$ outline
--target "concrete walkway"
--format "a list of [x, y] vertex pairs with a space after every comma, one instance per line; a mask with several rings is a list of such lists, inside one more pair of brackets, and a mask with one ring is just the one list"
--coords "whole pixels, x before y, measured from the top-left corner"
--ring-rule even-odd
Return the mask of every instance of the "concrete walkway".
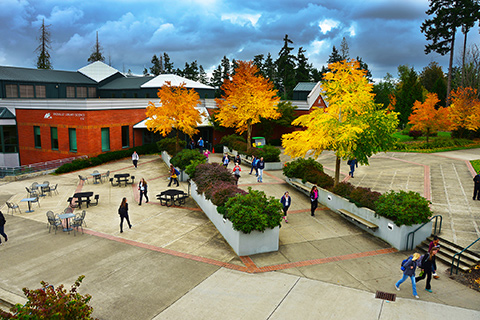
[[[79, 185], [78, 174], [89, 176], [93, 168], [68, 174], [7, 183], [0, 186], [0, 204], [7, 200], [17, 202], [26, 196], [25, 187], [36, 181], [48, 180], [52, 183], [59, 183], [59, 195], [48, 196], [40, 201], [40, 207], [34, 204], [35, 212], [10, 215], [2, 208], [7, 220], [6, 231], [10, 240], [0, 247], [0, 299], [13, 296], [22, 301], [22, 287], [37, 288], [42, 279], [54, 285], [64, 284], [68, 288], [80, 274], [87, 275], [79, 291], [93, 295], [94, 316], [100, 319], [270, 319], [296, 318], [319, 319], [328, 318], [389, 319], [422, 314], [422, 318], [443, 319], [480, 319], [480, 294], [448, 278], [445, 265], [439, 266], [440, 279], [432, 281], [433, 293], [423, 291], [424, 283], [418, 283], [420, 301], [412, 297], [410, 284], [404, 283], [398, 293], [392, 286], [402, 275], [398, 265], [408, 253], [398, 252], [382, 241], [372, 237], [324, 207], [317, 209], [316, 217], [310, 217], [308, 198], [292, 189], [283, 180], [281, 172], [265, 172], [264, 184], [257, 184], [254, 176], [248, 175], [249, 169], [244, 165], [239, 187], [264, 190], [269, 195], [279, 198], [286, 189], [290, 191], [293, 201], [288, 220], [280, 229], [280, 251], [246, 257], [237, 257], [215, 228], [191, 199], [182, 207], [162, 207], [154, 196], [167, 188], [167, 169], [158, 156], [144, 156], [135, 170], [128, 159], [96, 167], [101, 173], [110, 170], [111, 174], [127, 172], [136, 176], [136, 182], [143, 176], [149, 184], [150, 202], [139, 207], [137, 186], [113, 187], [108, 183]], [[465, 231], [459, 226], [467, 226], [470, 221], [480, 222], [478, 203], [468, 203], [467, 198], [473, 191], [472, 176], [464, 160], [465, 154], [456, 152], [439, 155], [385, 154], [373, 157], [369, 167], [359, 167], [352, 182], [380, 191], [402, 188], [426, 193], [429, 189], [435, 208], [449, 208], [441, 236], [455, 234], [459, 243], [474, 237], [475, 231]], [[50, 209], [59, 214], [66, 207], [68, 198], [77, 190], [90, 191], [100, 195], [99, 205], [87, 209], [85, 234], [47, 233], [45, 212]], [[436, 175], [428, 175], [435, 168], [450, 168], [453, 161], [461, 178], [457, 179], [464, 189], [465, 198], [454, 197], [451, 178], [440, 179]], [[117, 209], [122, 197], [127, 197], [130, 207], [129, 213], [133, 227], [120, 234]], [[374, 298], [377, 290], [398, 294], [395, 303]], [[320, 160], [327, 170], [332, 167], [333, 154], [324, 153]], [[457, 200], [471, 209], [468, 214], [456, 214]], [[441, 192], [449, 189], [447, 206], [443, 205]], [[220, 161], [220, 155], [211, 155], [211, 161]], [[471, 157], [480, 158], [480, 150], [475, 150]], [[187, 191], [187, 183], [181, 183], [180, 188]], [[21, 202], [22, 213], [27, 205]], [[348, 172], [346, 164], [342, 171]]]

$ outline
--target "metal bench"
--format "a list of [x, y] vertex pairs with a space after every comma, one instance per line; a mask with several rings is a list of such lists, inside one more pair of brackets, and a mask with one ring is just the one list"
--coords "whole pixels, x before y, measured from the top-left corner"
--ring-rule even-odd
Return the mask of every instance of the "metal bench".
[[338, 212], [343, 216], [348, 219], [356, 222], [363, 225], [368, 228], [372, 230], [374, 230], [378, 229], [378, 226], [373, 223], [362, 218], [348, 211], [343, 209], [339, 209]]

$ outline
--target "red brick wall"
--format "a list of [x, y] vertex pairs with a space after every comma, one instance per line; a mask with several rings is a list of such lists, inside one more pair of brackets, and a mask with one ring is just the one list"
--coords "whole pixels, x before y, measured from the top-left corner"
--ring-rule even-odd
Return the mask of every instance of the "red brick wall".
[[[122, 150], [122, 140], [121, 127], [128, 125], [130, 137], [129, 139], [130, 147], [141, 145], [141, 136], [137, 134], [135, 138], [135, 145], [133, 138], [133, 125], [145, 119], [145, 109], [106, 110], [96, 111], [39, 110], [23, 109], [17, 109], [16, 114], [19, 139], [20, 158], [22, 165], [82, 155], [95, 156], [101, 153], [101, 128], [110, 127], [110, 151]], [[68, 128], [75, 128], [77, 137], [77, 152], [70, 152]], [[59, 146], [59, 150], [51, 150], [51, 142], [50, 127], [57, 127]], [[35, 148], [34, 141], [34, 126], [40, 126], [42, 148]]]

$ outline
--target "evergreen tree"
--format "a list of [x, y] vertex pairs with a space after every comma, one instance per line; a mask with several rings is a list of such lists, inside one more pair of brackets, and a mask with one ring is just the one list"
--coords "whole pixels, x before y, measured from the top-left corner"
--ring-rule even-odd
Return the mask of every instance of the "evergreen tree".
[[147, 68], [144, 68], [143, 72], [143, 76], [149, 76], [150, 75]]
[[195, 81], [198, 81], [199, 77], [199, 75], [198, 64], [196, 60], [191, 63], [192, 64], [185, 63], [185, 68], [183, 72], [183, 76], [188, 79]]
[[371, 71], [369, 70], [368, 65], [367, 63], [363, 62], [362, 57], [361, 59], [358, 55], [356, 58], [356, 59], [360, 64], [360, 69], [365, 70], [366, 72], [366, 78], [370, 81], [368, 82], [373, 82]]
[[206, 73], [202, 65], [200, 65], [199, 68], [199, 77], [198, 81], [203, 84], [208, 85], [209, 81]]
[[349, 59], [349, 47], [345, 37], [343, 37], [340, 48], [340, 53], [342, 60], [346, 60]]
[[412, 111], [413, 105], [415, 101], [419, 101], [423, 102], [423, 87], [419, 80], [418, 76], [413, 67], [411, 68], [405, 65], [398, 66], [399, 82], [396, 87], [395, 94], [395, 111], [399, 113], [399, 120], [402, 127], [408, 123], [408, 119]]
[[40, 36], [37, 40], [41, 43], [39, 45], [35, 51], [39, 53], [37, 61], [37, 69], [53, 69], [50, 59], [50, 55], [48, 50], [52, 49], [51, 48], [51, 41], [49, 27], [52, 25], [45, 25], [45, 22], [43, 18], [42, 25], [40, 28]]
[[449, 67], [448, 71], [447, 88], [447, 106], [449, 105], [453, 62], [455, 35], [457, 28], [461, 25], [461, 21], [458, 18], [459, 12], [457, 4], [457, 0], [430, 0], [429, 9], [425, 12], [429, 15], [433, 15], [433, 17], [424, 21], [421, 27], [421, 31], [425, 34], [427, 41], [432, 41], [425, 46], [425, 53], [428, 54], [433, 51], [443, 55], [450, 53]]
[[278, 77], [278, 84], [277, 86], [282, 94], [282, 98], [286, 100], [291, 99], [293, 95], [293, 90], [296, 84], [295, 81], [295, 57], [291, 53], [294, 47], [289, 47], [289, 44], [293, 44], [293, 41], [288, 38], [288, 34], [286, 34], [283, 40], [284, 44], [282, 48], [279, 53], [279, 56], [276, 62]]
[[[268, 53], [264, 63], [264, 77], [267, 78], [275, 84], [277, 83], [277, 71], [275, 63], [273, 61], [272, 57], [270, 53]], [[278, 90], [278, 87], [275, 88]]]
[[376, 84], [374, 84], [372, 92], [375, 94], [375, 103], [379, 104], [383, 106], [383, 108], [387, 108], [389, 106], [391, 97], [394, 93], [395, 87], [395, 83], [392, 75], [388, 73], [387, 74], [383, 79], [383, 80]]
[[231, 75], [229, 76], [233, 77], [235, 75], [236, 71], [237, 67], [238, 69], [238, 64], [236, 60], [234, 59], [232, 59], [231, 68]]
[[222, 80], [222, 70], [220, 65], [213, 71], [211, 80], [210, 85], [215, 88], [215, 97], [218, 98], [221, 96], [221, 89], [220, 89], [223, 83]]
[[222, 77], [223, 83], [224, 81], [230, 79], [231, 71], [230, 66], [230, 62], [229, 60], [225, 55], [221, 61]]
[[98, 37], [98, 30], [96, 33], [96, 42], [93, 48], [93, 51], [87, 61], [91, 63], [98, 61], [104, 62], [105, 60], [105, 59], [102, 53], [103, 50], [99, 42]]
[[295, 83], [297, 84], [300, 82], [307, 82], [311, 81], [310, 72], [310, 67], [308, 63], [308, 59], [305, 55], [306, 50], [301, 47], [300, 47], [298, 51], [297, 58], [297, 66], [295, 70]]
[[464, 40], [462, 54], [462, 87], [465, 87], [465, 62], [467, 39], [467, 35], [469, 31], [474, 25], [477, 20], [480, 20], [480, 4], [475, 0], [458, 0], [459, 4], [461, 5], [460, 12], [458, 19], [461, 20], [462, 33], [464, 34]]
[[164, 52], [163, 56], [164, 70], [166, 74], [172, 74], [174, 71], [174, 66], [170, 59], [170, 58], [168, 54]]
[[333, 46], [332, 51], [327, 62], [329, 64], [341, 61], [345, 59], [340, 54], [336, 48], [337, 47]]
[[420, 81], [427, 91], [431, 93], [436, 93], [439, 100], [441, 106], [445, 106], [446, 100], [446, 84], [447, 80], [441, 66], [436, 62], [432, 61], [428, 66], [424, 68], [420, 74]]
[[263, 54], [259, 54], [259, 55], [254, 56], [253, 62], [255, 66], [256, 65], [259, 70], [259, 74], [263, 76], [264, 77], [266, 77], [264, 67], [264, 56]]
[[157, 76], [163, 73], [163, 64], [162, 57], [159, 58], [154, 54], [151, 61], [152, 65], [152, 67], [150, 67], [150, 73], [155, 76]]

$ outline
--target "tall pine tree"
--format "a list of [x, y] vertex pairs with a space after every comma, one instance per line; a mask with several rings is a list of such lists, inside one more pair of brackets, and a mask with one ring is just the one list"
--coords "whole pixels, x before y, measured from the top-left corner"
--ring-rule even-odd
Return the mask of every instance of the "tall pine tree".
[[50, 55], [48, 50], [52, 49], [51, 48], [51, 41], [50, 37], [51, 35], [48, 28], [52, 25], [45, 25], [45, 22], [43, 18], [42, 25], [40, 28], [40, 36], [38, 39], [40, 43], [38, 47], [34, 50], [39, 53], [37, 60], [37, 69], [53, 69], [50, 59]]
[[98, 61], [104, 62], [105, 60], [105, 58], [102, 53], [103, 49], [100, 44], [99, 42], [98, 35], [98, 30], [96, 33], [96, 42], [93, 48], [93, 51], [87, 61], [91, 63]]
[[276, 62], [278, 77], [278, 86], [279, 90], [282, 94], [282, 98], [287, 100], [292, 98], [293, 94], [293, 90], [296, 84], [295, 81], [295, 57], [291, 53], [294, 47], [289, 47], [289, 44], [293, 44], [293, 41], [288, 38], [288, 34], [286, 34], [283, 40], [284, 44], [282, 48], [279, 53], [279, 56]]

